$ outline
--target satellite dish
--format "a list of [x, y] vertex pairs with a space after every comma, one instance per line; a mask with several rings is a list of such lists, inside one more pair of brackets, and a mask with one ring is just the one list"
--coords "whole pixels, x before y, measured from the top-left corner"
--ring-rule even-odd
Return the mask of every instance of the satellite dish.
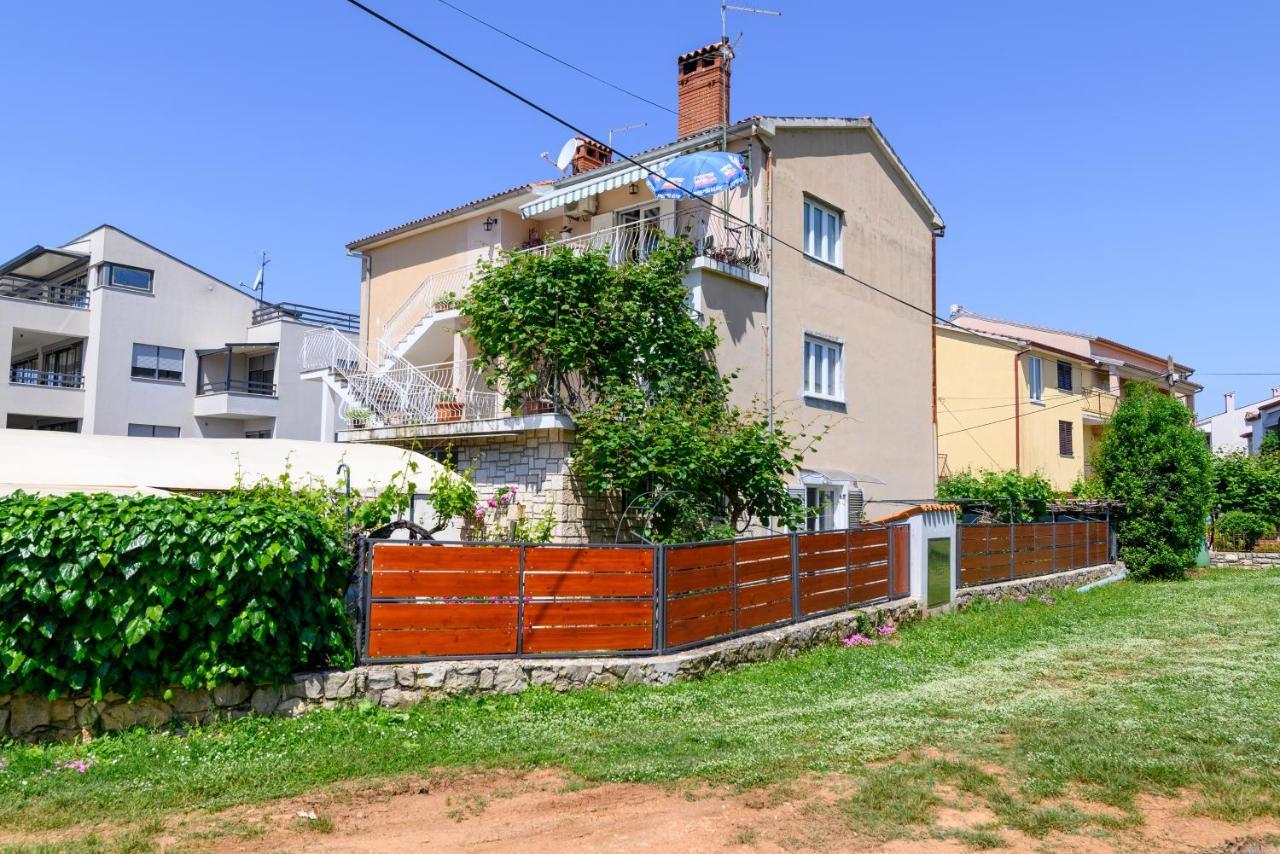
[[568, 140], [562, 147], [556, 159], [556, 167], [562, 172], [567, 172], [572, 162], [577, 149], [582, 141], [579, 137], [575, 137]]

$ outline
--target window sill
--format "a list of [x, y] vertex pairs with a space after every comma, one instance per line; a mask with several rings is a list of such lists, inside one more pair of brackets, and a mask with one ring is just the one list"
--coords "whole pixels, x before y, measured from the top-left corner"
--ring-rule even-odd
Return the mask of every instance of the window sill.
[[131, 381], [152, 384], [180, 387], [185, 385], [184, 380], [161, 379], [157, 378], [139, 377], [130, 376]]
[[807, 406], [828, 411], [843, 413], [847, 413], [847, 405], [845, 400], [817, 395], [802, 393], [800, 396], [802, 403]]
[[802, 253], [804, 258], [830, 270], [843, 274], [845, 272], [842, 263], [836, 264], [825, 260], [817, 256], [812, 255], [808, 253]]

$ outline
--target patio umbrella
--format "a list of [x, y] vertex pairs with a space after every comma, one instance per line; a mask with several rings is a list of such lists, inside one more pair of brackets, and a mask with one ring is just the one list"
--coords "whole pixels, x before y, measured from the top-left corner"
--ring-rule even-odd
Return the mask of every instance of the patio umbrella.
[[734, 153], [715, 151], [701, 151], [677, 157], [665, 165], [655, 170], [658, 175], [650, 175], [646, 180], [657, 199], [679, 199], [691, 197], [707, 197], [736, 188], [748, 180], [748, 173], [742, 156]]

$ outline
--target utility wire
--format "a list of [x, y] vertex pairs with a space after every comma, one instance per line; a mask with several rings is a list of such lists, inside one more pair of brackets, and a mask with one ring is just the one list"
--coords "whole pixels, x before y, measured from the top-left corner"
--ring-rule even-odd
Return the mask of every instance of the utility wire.
[[437, 0], [443, 5], [487, 28], [561, 65], [615, 90], [673, 115], [677, 114], [675, 110], [615, 84], [546, 51], [496, 26], [445, 0]]

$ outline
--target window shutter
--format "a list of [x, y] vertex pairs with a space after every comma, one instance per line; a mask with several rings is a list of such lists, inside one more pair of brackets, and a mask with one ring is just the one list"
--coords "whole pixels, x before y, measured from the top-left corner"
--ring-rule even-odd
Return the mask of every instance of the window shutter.
[[158, 361], [157, 348], [147, 345], [133, 344], [133, 350], [132, 363], [134, 367], [154, 372], [158, 365]]
[[864, 507], [864, 496], [863, 492], [860, 488], [852, 487], [847, 488], [847, 506], [848, 510], [847, 521], [849, 527], [857, 527], [861, 525], [862, 516]]
[[1073, 426], [1072, 422], [1066, 421], [1059, 421], [1059, 439], [1060, 455], [1065, 456], [1073, 456]]

